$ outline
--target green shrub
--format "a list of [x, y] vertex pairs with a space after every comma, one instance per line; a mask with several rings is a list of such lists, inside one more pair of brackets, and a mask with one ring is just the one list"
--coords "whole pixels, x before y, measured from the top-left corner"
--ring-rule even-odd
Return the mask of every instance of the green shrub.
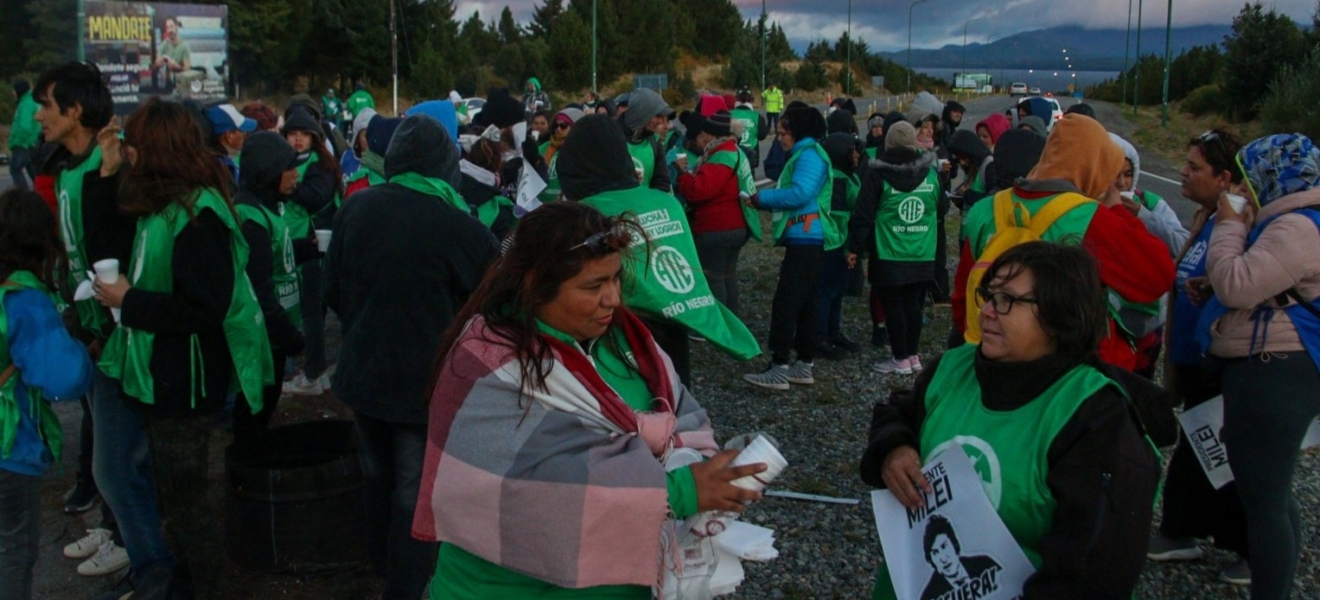
[[821, 63], [813, 60], [808, 60], [802, 62], [794, 77], [794, 87], [805, 92], [811, 92], [827, 85], [828, 81], [827, 73]]
[[1260, 118], [1267, 131], [1274, 133], [1299, 132], [1315, 140], [1320, 140], [1320, 107], [1316, 100], [1320, 95], [1320, 47], [1315, 47], [1299, 66], [1284, 66], [1270, 87], [1269, 92], [1261, 104]]
[[1181, 103], [1179, 110], [1184, 113], [1190, 114], [1196, 118], [1210, 113], [1222, 113], [1224, 108], [1222, 93], [1217, 84], [1209, 84], [1197, 88], [1188, 94]]

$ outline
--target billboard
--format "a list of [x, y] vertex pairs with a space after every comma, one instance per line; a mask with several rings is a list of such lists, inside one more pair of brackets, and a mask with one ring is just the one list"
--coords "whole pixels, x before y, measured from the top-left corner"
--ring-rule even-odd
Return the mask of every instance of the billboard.
[[191, 98], [203, 103], [225, 99], [229, 64], [227, 49], [227, 6], [218, 5], [176, 4], [87, 0], [84, 46], [86, 60], [97, 65], [105, 78], [115, 102], [116, 114], [129, 113], [148, 97], [156, 95], [177, 100]]

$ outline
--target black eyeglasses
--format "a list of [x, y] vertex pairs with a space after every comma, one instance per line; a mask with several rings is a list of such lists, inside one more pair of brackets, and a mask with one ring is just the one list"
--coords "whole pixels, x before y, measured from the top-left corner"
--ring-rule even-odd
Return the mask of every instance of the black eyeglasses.
[[992, 304], [994, 311], [1001, 315], [1006, 315], [1011, 312], [1015, 303], [1032, 304], [1037, 304], [1037, 299], [1023, 296], [1015, 296], [1002, 291], [991, 292], [987, 287], [978, 287], [975, 291], [975, 295], [978, 308], [982, 308], [988, 303]]
[[560, 122], [554, 123], [554, 129], [558, 130], [559, 129], [568, 129], [572, 127], [572, 124], [568, 123]]
[[606, 253], [618, 250], [627, 246], [631, 241], [633, 233], [622, 223], [615, 223], [610, 229], [592, 234], [581, 243], [569, 249], [569, 253], [584, 248], [593, 253]]

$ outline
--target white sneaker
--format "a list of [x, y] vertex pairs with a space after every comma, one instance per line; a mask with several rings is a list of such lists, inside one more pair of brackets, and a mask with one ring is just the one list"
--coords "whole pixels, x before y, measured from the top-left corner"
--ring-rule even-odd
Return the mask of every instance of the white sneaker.
[[790, 365], [787, 374], [787, 379], [790, 383], [804, 385], [814, 385], [814, 380], [813, 373], [814, 363], [798, 360]]
[[96, 554], [79, 565], [76, 571], [82, 576], [102, 576], [115, 572], [128, 566], [130, 561], [126, 549], [118, 546], [110, 539], [101, 545]]
[[889, 374], [912, 375], [913, 369], [909, 359], [896, 360], [892, 357], [883, 362], [873, 365], [873, 370], [882, 374]]
[[909, 357], [909, 362], [913, 373], [918, 373], [922, 372], [924, 368], [921, 362], [919, 355], [914, 354], [913, 356]]
[[314, 380], [308, 380], [305, 373], [300, 373], [293, 378], [283, 383], [282, 388], [282, 393], [301, 396], [317, 396], [324, 393], [324, 388], [321, 383], [322, 376]]
[[102, 528], [87, 529], [87, 535], [72, 543], [65, 546], [62, 553], [68, 558], [83, 559], [93, 556], [103, 544], [112, 540], [112, 531]]

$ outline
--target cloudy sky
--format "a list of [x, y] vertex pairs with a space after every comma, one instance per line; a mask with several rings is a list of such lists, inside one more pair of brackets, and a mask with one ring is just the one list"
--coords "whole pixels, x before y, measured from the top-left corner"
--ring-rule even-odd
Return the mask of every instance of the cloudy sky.
[[[979, 19], [967, 25], [969, 40], [984, 43], [988, 35], [996, 38], [1018, 32], [1064, 25], [1079, 25], [1088, 28], [1123, 28], [1127, 26], [1129, 0], [927, 0], [913, 9], [913, 47], [939, 47], [949, 43], [961, 44], [964, 24], [970, 19]], [[765, 7], [772, 21], [779, 22], [796, 48], [818, 38], [837, 39], [846, 29], [849, 0], [764, 0]], [[906, 48], [909, 0], [851, 0], [853, 34], [879, 51]], [[1210, 24], [1228, 24], [1244, 5], [1244, 0], [1173, 0], [1174, 27]], [[458, 18], [465, 19], [476, 9], [486, 21], [495, 18], [506, 4], [512, 8], [516, 20], [525, 24], [539, 0], [473, 1], [456, 1]], [[1318, 0], [1275, 0], [1266, 4], [1302, 23], [1309, 23]], [[1165, 22], [1168, 0], [1144, 0], [1143, 28], [1162, 28]], [[747, 19], [756, 19], [761, 12], [762, 0], [733, 0]], [[1137, 0], [1132, 0], [1134, 26]]]

